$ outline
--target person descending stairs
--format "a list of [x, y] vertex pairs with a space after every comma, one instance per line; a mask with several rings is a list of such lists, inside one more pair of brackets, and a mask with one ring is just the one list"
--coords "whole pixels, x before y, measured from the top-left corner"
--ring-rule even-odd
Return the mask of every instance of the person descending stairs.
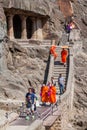
[[[55, 59], [54, 64], [54, 71], [53, 72], [54, 82], [56, 82], [57, 91], [58, 95], [60, 93], [59, 89], [58, 78], [61, 73], [62, 77], [64, 77], [64, 90], [66, 89], [68, 74], [68, 66], [69, 68], [68, 64], [69, 66], [68, 62], [68, 58], [67, 56], [67, 60], [65, 68], [64, 65], [61, 61], [61, 54], [62, 48], [61, 47], [57, 47], [56, 50], [57, 54], [58, 52], [58, 57]], [[67, 50], [67, 49], [66, 48], [66, 50]]]

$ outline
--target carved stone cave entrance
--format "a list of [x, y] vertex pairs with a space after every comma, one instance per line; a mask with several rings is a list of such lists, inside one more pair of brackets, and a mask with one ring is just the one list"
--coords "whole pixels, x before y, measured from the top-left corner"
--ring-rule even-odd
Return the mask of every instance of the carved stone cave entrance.
[[26, 20], [26, 25], [27, 35], [27, 39], [30, 39], [32, 36], [33, 24], [32, 20], [28, 17]]
[[20, 26], [22, 26], [20, 17], [18, 16], [20, 15], [15, 15], [13, 18], [13, 27], [14, 33], [14, 37], [18, 39], [21, 38], [22, 27]]
[[[47, 35], [48, 37], [48, 32], [50, 31], [46, 31], [50, 29], [49, 28], [48, 16], [44, 16], [42, 15], [36, 14], [33, 12], [26, 11], [17, 9], [13, 9], [5, 8], [4, 11], [5, 11], [7, 26], [7, 35], [8, 35], [10, 39], [18, 39], [16, 40], [20, 39], [18, 40], [22, 39], [27, 40], [27, 39], [42, 40], [46, 38]], [[44, 23], [42, 22], [45, 21]]]

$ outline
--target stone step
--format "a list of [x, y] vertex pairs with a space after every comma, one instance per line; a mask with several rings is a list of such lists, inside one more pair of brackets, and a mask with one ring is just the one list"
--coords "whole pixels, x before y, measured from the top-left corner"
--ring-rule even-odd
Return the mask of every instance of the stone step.
[[[53, 76], [54, 78], [54, 80], [58, 81], [58, 79], [59, 75], [57, 76]], [[66, 76], [63, 76], [65, 80], [66, 80]]]
[[65, 67], [63, 63], [60, 63], [60, 61], [55, 61], [54, 64], [55, 67], [58, 67], [56, 66], [64, 68], [68, 67], [68, 63], [67, 62]]
[[55, 66], [54, 65], [54, 70], [64, 70], [62, 71], [68, 70], [68, 66], [64, 67], [58, 66], [59, 67]]
[[60, 74], [65, 75], [69, 73], [65, 71], [57, 71], [57, 70], [53, 72], [53, 76], [55, 73], [55, 75], [59, 75]]
[[68, 72], [67, 71], [63, 71], [59, 70], [55, 69], [57, 70], [54, 70], [53, 74], [58, 74], [56, 75], [61, 74], [67, 74]]
[[[58, 78], [54, 78], [54, 81], [57, 82], [58, 82]], [[66, 78], [64, 78], [64, 82], [66, 82]]]
[[[55, 75], [53, 75], [54, 79], [57, 79], [59, 77], [59, 73], [58, 75], [53, 74]], [[67, 75], [61, 75], [64, 77], [65, 80]]]
[[[29, 48], [32, 47], [38, 47], [38, 45], [29, 45], [25, 44], [20, 46], [28, 48], [29, 46]], [[39, 45], [39, 48], [41, 46], [42, 47], [51, 46], [47, 44], [45, 45]]]
[[[59, 77], [59, 73], [58, 75], [53, 74], [55, 75], [53, 75], [54, 79], [57, 79]], [[63, 75], [63, 74], [62, 75], [64, 78], [65, 80], [67, 75]]]
[[67, 74], [67, 69], [61, 69], [63, 68], [59, 69], [61, 68], [57, 69], [54, 69], [54, 72], [58, 72], [57, 71], [60, 73], [61, 72], [66, 72]]
[[[58, 81], [59, 76], [57, 76], [55, 77], [54, 75], [54, 81]], [[63, 76], [65, 80], [66, 83], [66, 77]]]
[[62, 67], [60, 66], [56, 67], [58, 66], [54, 66], [54, 70], [58, 70], [65, 71], [68, 69], [68, 66]]
[[54, 66], [55, 68], [59, 68], [62, 69], [60, 68], [67, 69], [65, 68], [69, 67], [67, 63], [65, 67], [64, 66], [63, 64], [56, 64], [56, 63], [55, 61]]
[[54, 115], [51, 115], [47, 118], [46, 119], [43, 123], [44, 126], [50, 126], [48, 127], [52, 126], [52, 125], [58, 117], [59, 115], [60, 117], [61, 112], [59, 110], [54, 113], [52, 114]]

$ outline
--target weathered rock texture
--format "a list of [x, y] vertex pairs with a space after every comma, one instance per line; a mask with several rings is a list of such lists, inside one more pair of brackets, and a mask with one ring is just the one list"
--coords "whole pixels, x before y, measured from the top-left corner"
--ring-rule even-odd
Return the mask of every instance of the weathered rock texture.
[[74, 104], [76, 109], [74, 110], [76, 110], [74, 124], [76, 126], [75, 128], [79, 130], [86, 130], [87, 128], [87, 19], [86, 21], [87, 17], [87, 2], [86, 0], [82, 1], [84, 0], [77, 0], [79, 1], [75, 1], [73, 4], [74, 11], [74, 15], [75, 19], [78, 24], [80, 29], [81, 29], [81, 33], [84, 38], [85, 36], [85, 40], [83, 37], [82, 41], [83, 45], [82, 46], [82, 51], [79, 51], [78, 55], [76, 55], [74, 60], [75, 66], [75, 91]]
[[27, 48], [25, 49], [21, 47], [17, 44], [14, 42], [10, 42], [6, 44], [5, 45], [5, 58], [7, 65], [7, 70], [2, 70], [2, 75], [0, 75], [1, 78], [0, 79], [0, 97], [10, 98], [13, 99], [24, 99], [25, 94], [28, 88], [29, 87], [31, 86], [35, 88], [37, 92], [39, 92], [38, 90], [40, 89], [39, 86], [40, 85], [43, 83], [44, 79], [44, 75], [46, 68], [47, 63], [48, 61], [49, 53], [49, 49], [47, 46], [46, 48], [44, 47]]
[[[38, 4], [37, 5], [37, 0], [2, 0], [4, 1], [0, 1], [0, 66], [2, 62], [2, 66], [3, 73], [0, 74], [0, 99], [5, 99], [9, 98], [14, 99], [24, 99], [24, 97], [28, 87], [31, 86], [35, 87], [36, 91], [36, 92], [40, 93], [39, 92], [40, 87], [38, 87], [38, 84], [42, 84], [44, 78], [44, 74], [45, 72], [49, 54], [49, 49], [44, 47], [42, 49], [41, 47], [35, 48], [28, 48], [24, 49], [14, 42], [3, 43], [1, 42], [3, 38], [6, 34], [6, 22], [3, 8], [2, 7], [9, 8], [13, 7], [18, 9], [35, 12], [33, 13], [37, 14], [39, 13], [39, 14], [47, 16], [47, 15], [51, 18], [49, 19], [50, 23], [50, 30], [51, 30], [53, 34], [54, 32], [60, 36], [61, 36], [61, 31], [63, 30], [63, 26], [64, 20], [62, 13], [59, 11], [58, 4], [53, 3], [52, 0], [51, 1], [43, 0], [38, 0]], [[72, 122], [73, 124], [74, 129], [82, 130], [86, 130], [87, 128], [87, 39], [81, 41], [83, 41], [83, 52], [79, 51], [79, 53], [75, 56], [74, 60], [75, 66], [74, 65], [75, 71], [75, 96], [74, 100], [75, 112], [75, 117]], [[81, 30], [82, 35], [83, 37], [87, 37], [87, 0], [75, 0], [77, 1], [72, 0], [72, 6], [73, 6], [75, 22], [77, 22], [78, 25]], [[2, 61], [2, 57], [4, 57], [4, 61]]]
[[[40, 92], [37, 90], [41, 88], [37, 87], [42, 84], [44, 79], [44, 76], [48, 59], [49, 55], [49, 48], [42, 47], [30, 48], [25, 48], [27, 49], [22, 48], [14, 42], [10, 42], [6, 43], [5, 42], [1, 42], [1, 52], [0, 50], [1, 56], [0, 61], [1, 65], [0, 67], [2, 71], [2, 72], [0, 76], [0, 96], [3, 100], [3, 98], [20, 99], [24, 99], [25, 93], [26, 92], [28, 87], [31, 86], [35, 88], [38, 93]], [[34, 15], [37, 14], [50, 17], [50, 32], [60, 36], [62, 28], [62, 27], [61, 23], [64, 22], [64, 19], [61, 12], [58, 10], [58, 6], [52, 2], [50, 1], [45, 1], [47, 0], [41, 1], [43, 0], [38, 1], [38, 5], [37, 2], [37, 0], [31, 1], [33, 0], [25, 0], [27, 1], [19, 0], [20, 1], [12, 0], [3, 0], [5, 1], [0, 1], [0, 14], [1, 12], [0, 19], [0, 26], [0, 36], [2, 40], [6, 35], [6, 20], [4, 12], [4, 8], [15, 8], [18, 10], [28, 11], [33, 12]]]
[[[39, 15], [44, 16], [48, 16], [49, 18], [50, 25], [48, 26], [50, 26], [50, 30], [49, 30], [51, 34], [54, 34], [58, 36], [59, 39], [61, 35], [61, 30], [63, 30], [62, 25], [61, 27], [61, 22], [63, 25], [64, 21], [64, 18], [62, 12], [58, 9], [58, 5], [51, 1], [43, 0], [38, 0], [40, 1], [35, 0], [31, 1], [33, 0], [24, 0], [26, 1], [21, 0], [17, 1], [18, 0], [4, 0], [3, 3], [3, 7], [6, 9], [12, 8], [17, 10], [17, 11], [21, 10], [25, 12], [26, 14], [26, 12], [32, 14], [32, 16], [41, 16]], [[38, 1], [38, 5], [37, 3]]]
[[87, 1], [86, 0], [82, 1], [84, 0], [79, 0], [73, 3], [74, 15], [75, 21], [76, 21], [78, 25], [81, 30], [82, 35], [85, 37], [87, 37]]
[[6, 21], [4, 11], [2, 7], [2, 3], [0, 3], [0, 39], [3, 39], [4, 35], [5, 37], [6, 29]]
[[81, 51], [76, 55], [74, 59], [75, 66], [74, 70], [75, 68], [75, 90], [74, 101], [75, 111], [76, 111], [75, 113], [74, 124], [76, 128], [76, 129], [80, 130], [84, 130], [87, 129], [87, 50], [86, 52], [87, 47], [86, 49], [87, 44], [87, 40], [86, 38], [83, 42], [83, 49], [81, 53]]

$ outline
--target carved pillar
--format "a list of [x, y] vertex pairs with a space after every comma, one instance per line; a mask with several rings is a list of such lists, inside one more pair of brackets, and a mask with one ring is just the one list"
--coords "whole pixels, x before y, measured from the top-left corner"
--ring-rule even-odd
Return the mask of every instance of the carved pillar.
[[21, 38], [23, 39], [27, 39], [27, 35], [26, 26], [26, 18], [28, 17], [23, 16], [21, 17], [22, 23], [22, 29]]
[[33, 23], [32, 32], [32, 39], [37, 39], [37, 27], [36, 18], [32, 18]]
[[9, 15], [11, 16], [7, 16], [8, 20], [7, 18], [8, 22], [8, 29], [7, 33], [10, 39], [14, 39], [14, 35], [13, 24], [13, 15]]
[[37, 39], [38, 39], [42, 40], [43, 38], [42, 27], [42, 23], [40, 19], [37, 19]]

